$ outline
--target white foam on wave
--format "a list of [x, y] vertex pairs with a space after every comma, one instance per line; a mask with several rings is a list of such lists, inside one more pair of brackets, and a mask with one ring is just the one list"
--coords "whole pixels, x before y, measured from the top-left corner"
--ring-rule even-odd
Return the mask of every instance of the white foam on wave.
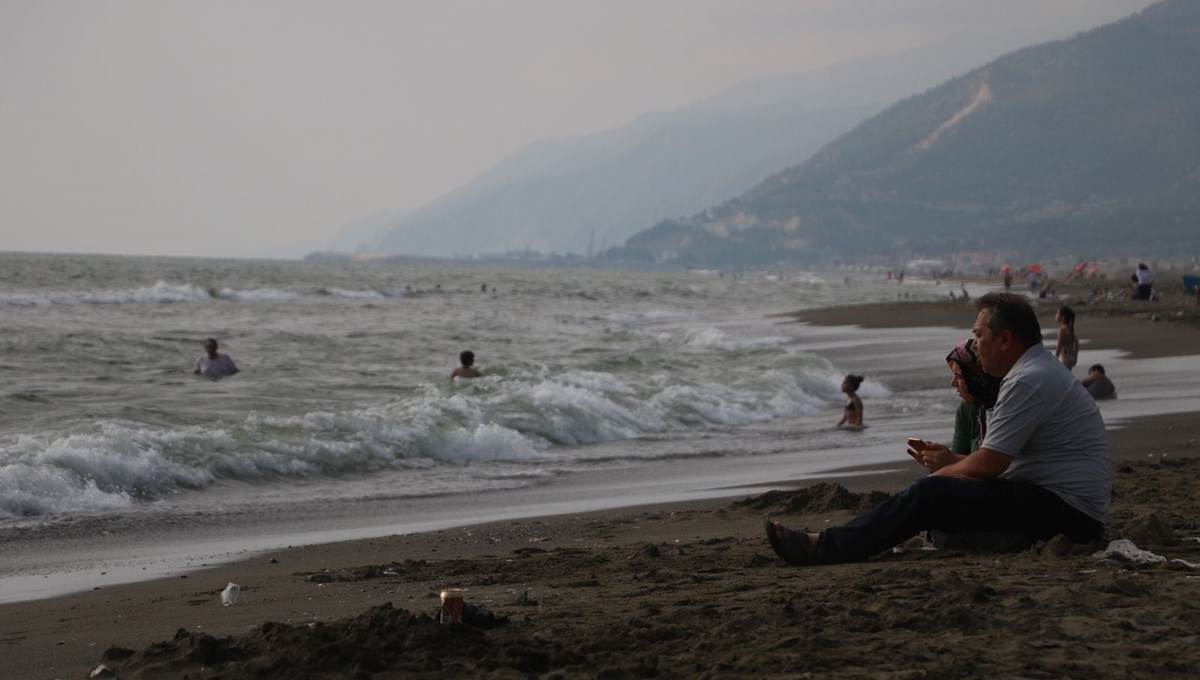
[[687, 319], [688, 315], [678, 310], [657, 308], [638, 312], [611, 312], [595, 317], [600, 321], [622, 325], [635, 326], [655, 322], [661, 322]]
[[658, 412], [648, 408], [626, 390], [599, 391], [576, 385], [555, 381], [545, 381], [526, 386], [517, 397], [517, 403], [527, 403], [532, 411], [543, 414], [543, 418], [534, 418], [530, 421], [537, 435], [555, 443], [574, 445], [630, 438], [643, 433], [660, 431], [667, 425]]
[[557, 372], [541, 367], [452, 384], [437, 381], [391, 402], [337, 412], [322, 411], [293, 416], [249, 416], [242, 422], [213, 426], [166, 429], [115, 422], [104, 423], [87, 432], [51, 438], [27, 435], [0, 449], [0, 517], [117, 508], [136, 502], [161, 498], [175, 490], [204, 488], [220, 480], [255, 481], [296, 478], [334, 478], [346, 474], [501, 463], [534, 469], [547, 462], [568, 460], [558, 448], [615, 441], [699, 426], [735, 426], [806, 414], [828, 406], [828, 396], [816, 395], [806, 381], [834, 391], [832, 370], [782, 352], [767, 356], [780, 364], [763, 370], [759, 360], [729, 366], [721, 372], [685, 375], [670, 366], [646, 371], [645, 365], [625, 374], [580, 369]]
[[103, 510], [127, 507], [136, 500], [155, 497], [167, 489], [200, 487], [212, 482], [213, 474], [202, 468], [173, 461], [163, 452], [171, 448], [171, 443], [190, 439], [195, 451], [212, 451], [215, 438], [205, 435], [126, 427], [106, 422], [97, 433], [69, 435], [53, 439], [39, 436], [19, 436], [12, 445], [0, 450], [0, 517], [67, 512], [82, 510]]
[[372, 300], [383, 299], [387, 296], [380, 292], [375, 290], [360, 290], [336, 288], [323, 289], [330, 296], [349, 299], [363, 299]]
[[718, 328], [707, 326], [689, 327], [666, 333], [660, 333], [656, 335], [660, 341], [698, 348], [712, 348], [732, 351], [743, 350], [750, 350], [781, 346], [792, 340], [788, 337], [778, 336], [735, 337]]
[[160, 281], [152, 286], [121, 289], [90, 291], [71, 291], [36, 293], [12, 293], [0, 295], [0, 304], [23, 306], [96, 304], [102, 305], [171, 303], [208, 302], [213, 298], [206, 289], [188, 284], [173, 284]]
[[242, 302], [287, 302], [299, 300], [303, 297], [296, 292], [269, 288], [260, 288], [248, 290], [239, 290], [227, 288], [223, 288], [215, 293], [215, 297], [227, 300]]
[[93, 480], [81, 479], [70, 471], [50, 466], [39, 466], [24, 464], [0, 465], [0, 518], [20, 517], [93, 510], [115, 510], [128, 507], [134, 502], [129, 495], [119, 490], [111, 491], [100, 490]]
[[286, 302], [300, 300], [303, 296], [296, 292], [271, 288], [259, 288], [243, 290], [229, 288], [207, 289], [189, 284], [174, 284], [160, 281], [152, 286], [92, 291], [55, 291], [39, 293], [21, 293], [17, 292], [0, 294], [0, 305], [17, 306], [156, 304], [191, 303], [211, 302], [214, 298], [238, 302]]
[[33, 306], [54, 304], [44, 295], [21, 293], [5, 293], [0, 295], [0, 305], [15, 306]]
[[464, 463], [480, 461], [500, 461], [527, 460], [536, 454], [536, 448], [527, 437], [509, 428], [493, 423], [484, 423], [468, 427], [456, 429], [446, 433], [439, 451], [439, 458], [448, 461]]

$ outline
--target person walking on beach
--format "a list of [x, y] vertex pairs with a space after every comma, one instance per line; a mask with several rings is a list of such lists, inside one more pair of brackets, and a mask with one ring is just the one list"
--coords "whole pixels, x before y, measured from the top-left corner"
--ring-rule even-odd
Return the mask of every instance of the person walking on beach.
[[1070, 372], [1044, 348], [1036, 313], [1023, 297], [1009, 293], [989, 293], [979, 298], [974, 329], [976, 351], [985, 372], [1003, 380], [980, 447], [954, 463], [932, 466], [931, 474], [846, 524], [814, 533], [795, 531], [769, 518], [763, 521], [768, 540], [776, 554], [792, 566], [858, 561], [896, 545], [924, 529], [950, 533], [1018, 531], [1030, 542], [1045, 540], [1061, 534], [1074, 543], [1088, 543], [1102, 539], [1111, 497], [1112, 467], [1109, 442], [1097, 404]]
[[864, 428], [863, 419], [863, 406], [857, 391], [864, 379], [862, 375], [846, 375], [841, 385], [841, 391], [847, 395], [844, 405], [842, 418], [838, 422], [835, 427], [839, 429], [846, 429], [859, 430]]
[[1137, 269], [1133, 276], [1131, 277], [1136, 286], [1132, 296], [1133, 300], [1151, 300], [1153, 295], [1153, 283], [1155, 279], [1153, 271], [1143, 262], [1137, 265]]
[[453, 369], [450, 375], [451, 382], [456, 378], [474, 378], [482, 376], [481, 372], [473, 367], [474, 361], [474, 353], [468, 349], [460, 353], [460, 366]]
[[228, 354], [218, 353], [218, 341], [210, 337], [204, 341], [204, 353], [195, 362], [192, 373], [214, 378], [218, 378], [233, 375], [240, 371]]
[[1057, 335], [1054, 355], [1062, 361], [1063, 365], [1072, 371], [1077, 362], [1080, 344], [1075, 332], [1074, 324], [1076, 315], [1069, 306], [1061, 306], [1057, 311], [1055, 319], [1060, 325]]

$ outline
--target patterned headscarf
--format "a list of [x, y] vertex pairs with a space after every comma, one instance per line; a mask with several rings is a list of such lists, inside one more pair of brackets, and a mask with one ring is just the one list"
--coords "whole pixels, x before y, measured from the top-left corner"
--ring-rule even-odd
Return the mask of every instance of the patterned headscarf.
[[982, 409], [989, 409], [995, 404], [1000, 386], [1000, 380], [985, 373], [974, 348], [975, 339], [971, 338], [953, 348], [946, 358], [947, 362], [953, 361], [959, 366], [968, 392], [977, 406]]

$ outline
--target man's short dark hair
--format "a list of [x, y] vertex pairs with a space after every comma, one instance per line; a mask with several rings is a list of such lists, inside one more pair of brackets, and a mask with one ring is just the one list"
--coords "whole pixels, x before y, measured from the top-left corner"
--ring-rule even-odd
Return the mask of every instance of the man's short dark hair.
[[467, 366], [471, 366], [474, 361], [474, 356], [473, 352], [469, 350], [466, 350], [460, 353], [460, 361], [462, 365]]
[[1101, 374], [1105, 374], [1105, 368], [1100, 364], [1093, 364], [1088, 370], [1089, 372], [1093, 371], [1097, 371], [1101, 373]]
[[1013, 337], [1026, 348], [1042, 343], [1042, 333], [1038, 319], [1032, 307], [1024, 297], [1014, 293], [992, 292], [983, 295], [977, 302], [977, 310], [990, 310], [988, 326], [994, 335], [1007, 330], [1012, 333]]

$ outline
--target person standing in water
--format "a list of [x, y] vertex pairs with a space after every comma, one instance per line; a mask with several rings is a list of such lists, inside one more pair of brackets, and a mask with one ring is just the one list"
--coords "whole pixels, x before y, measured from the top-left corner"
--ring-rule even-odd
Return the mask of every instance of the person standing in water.
[[482, 376], [481, 372], [473, 367], [474, 361], [474, 353], [468, 349], [460, 353], [460, 366], [453, 369], [450, 375], [451, 382], [456, 378], [460, 377], [465, 378], [474, 378]]
[[841, 385], [841, 391], [847, 395], [844, 406], [843, 415], [836, 425], [837, 429], [863, 429], [863, 407], [861, 399], [856, 393], [863, 380], [863, 376], [850, 374], [846, 376]]
[[230, 357], [226, 354], [218, 353], [218, 343], [215, 339], [210, 337], [204, 341], [205, 354], [199, 357], [195, 362], [192, 373], [214, 378], [218, 378], [236, 374], [239, 370]]
[[1054, 353], [1070, 371], [1077, 363], [1080, 344], [1074, 329], [1075, 314], [1069, 306], [1061, 306], [1056, 315], [1055, 320], [1060, 324]]

